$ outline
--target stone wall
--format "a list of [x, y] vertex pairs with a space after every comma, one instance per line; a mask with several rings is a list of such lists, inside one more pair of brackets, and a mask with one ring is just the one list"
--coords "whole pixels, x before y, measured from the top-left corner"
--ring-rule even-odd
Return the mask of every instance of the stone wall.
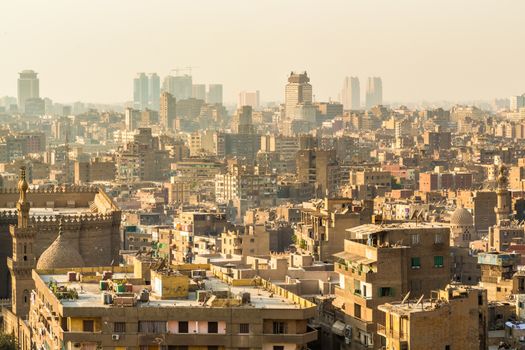
[[[32, 203], [32, 207], [47, 207], [47, 202], [54, 202], [56, 207], [68, 207], [68, 203], [75, 202], [75, 207], [88, 208], [91, 204], [95, 204], [97, 212], [80, 212], [76, 214], [66, 214], [62, 216], [62, 228], [64, 236], [76, 247], [84, 260], [85, 266], [96, 266], [118, 264], [119, 260], [121, 212], [105, 192], [95, 187], [75, 187], [60, 187], [38, 191], [28, 192], [27, 198]], [[6, 260], [12, 253], [12, 241], [9, 231], [9, 225], [17, 223], [17, 210], [0, 211], [0, 298], [9, 297], [11, 283]], [[33, 215], [30, 218], [30, 226], [34, 227], [36, 232], [34, 249], [37, 259], [42, 253], [58, 236], [59, 216]], [[19, 195], [15, 190], [0, 191], [0, 208], [4, 208], [11, 203], [16, 203]]]

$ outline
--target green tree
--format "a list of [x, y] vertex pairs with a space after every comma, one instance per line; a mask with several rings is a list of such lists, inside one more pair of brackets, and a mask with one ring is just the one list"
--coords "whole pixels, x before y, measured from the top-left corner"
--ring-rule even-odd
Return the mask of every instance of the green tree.
[[17, 346], [16, 341], [14, 335], [7, 334], [2, 332], [1, 334], [0, 332], [0, 350], [17, 350]]

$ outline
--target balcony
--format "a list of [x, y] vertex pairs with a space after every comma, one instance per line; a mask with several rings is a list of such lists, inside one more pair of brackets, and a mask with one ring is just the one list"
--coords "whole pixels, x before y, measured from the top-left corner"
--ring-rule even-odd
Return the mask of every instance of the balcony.
[[359, 289], [355, 289], [354, 291], [354, 295], [364, 299], [366, 300], [370, 300], [373, 298], [370, 296], [363, 295], [362, 291]]
[[298, 334], [263, 334], [263, 343], [285, 343], [302, 344], [306, 344], [313, 341], [316, 341], [318, 337], [318, 331], [310, 329], [306, 333]]
[[176, 334], [168, 333], [166, 334], [147, 334], [149, 335], [142, 334], [138, 336], [139, 345], [147, 345], [162, 344], [179, 345], [183, 346], [187, 345], [202, 346], [229, 346], [230, 337], [225, 336], [225, 334], [212, 334], [208, 333], [182, 334], [180, 333]]
[[382, 336], [389, 338], [398, 340], [403, 341], [408, 339], [406, 333], [401, 331], [391, 329], [387, 329], [384, 325], [378, 324], [377, 325], [377, 333]]
[[75, 343], [88, 342], [96, 342], [100, 341], [102, 336], [102, 332], [93, 332], [71, 331], [63, 331], [63, 342], [67, 344], [69, 342]]

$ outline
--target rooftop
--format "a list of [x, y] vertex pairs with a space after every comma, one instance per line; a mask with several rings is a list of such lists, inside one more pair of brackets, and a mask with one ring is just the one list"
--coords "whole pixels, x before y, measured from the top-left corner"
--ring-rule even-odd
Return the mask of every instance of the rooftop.
[[[199, 286], [198, 290], [210, 291], [214, 295], [230, 292], [233, 298], [237, 297], [239, 298], [245, 293], [250, 293], [250, 302], [240, 307], [248, 307], [278, 309], [302, 309], [300, 305], [290, 300], [265, 289], [263, 286], [233, 286], [212, 275], [211, 272], [207, 272], [207, 278], [203, 280], [203, 285]], [[103, 299], [103, 295], [104, 291], [101, 291], [98, 282], [69, 282], [67, 274], [41, 274], [40, 277], [48, 286], [50, 282], [55, 282], [58, 287], [65, 287], [76, 290], [78, 294], [78, 299], [62, 299], [61, 302], [64, 307], [101, 307], [106, 308], [117, 307], [112, 305], [104, 304]], [[153, 295], [148, 302], [137, 302], [135, 307], [209, 307], [204, 302], [197, 300], [197, 291], [190, 291], [187, 298], [167, 300], [156, 300]], [[113, 280], [131, 280], [136, 277], [132, 273], [113, 273]], [[151, 286], [139, 284], [133, 284], [133, 293], [138, 294], [144, 289], [151, 290]]]
[[352, 233], [358, 238], [363, 239], [363, 236], [371, 235], [385, 231], [403, 230], [416, 229], [426, 229], [445, 228], [449, 226], [441, 223], [415, 222], [405, 222], [403, 223], [399, 223], [382, 225], [368, 224], [362, 225], [355, 227], [347, 229], [346, 231]]

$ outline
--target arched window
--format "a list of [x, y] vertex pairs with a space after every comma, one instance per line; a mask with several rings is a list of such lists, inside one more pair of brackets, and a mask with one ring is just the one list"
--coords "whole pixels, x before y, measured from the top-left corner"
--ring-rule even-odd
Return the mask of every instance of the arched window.
[[27, 304], [29, 301], [29, 292], [26, 288], [23, 292], [23, 296], [24, 304]]

